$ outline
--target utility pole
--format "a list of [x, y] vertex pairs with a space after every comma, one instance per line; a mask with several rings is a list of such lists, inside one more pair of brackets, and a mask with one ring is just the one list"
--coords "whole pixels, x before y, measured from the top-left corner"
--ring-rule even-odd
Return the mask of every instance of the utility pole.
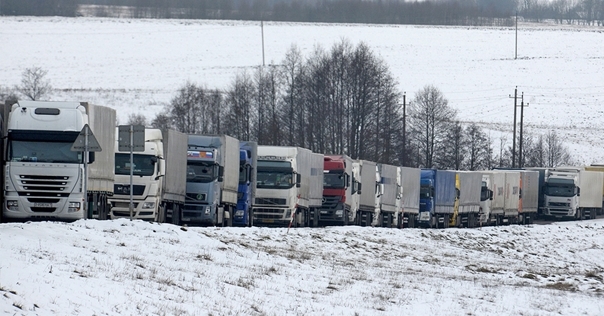
[[402, 165], [405, 166], [407, 162], [406, 143], [406, 92], [404, 92], [403, 97], [403, 156]]
[[262, 65], [264, 68], [265, 64], [265, 58], [264, 41], [263, 23], [263, 21], [261, 21], [261, 29], [262, 47]]
[[517, 59], [517, 55], [518, 37], [518, 12], [516, 9], [516, 14], [515, 37], [515, 59]]
[[516, 125], [517, 109], [517, 87], [515, 88], [514, 99], [514, 109], [513, 130], [513, 139], [512, 160], [512, 168], [515, 168], [516, 156], [516, 129], [517, 123]]
[[523, 168], [523, 150], [522, 152], [523, 144], [523, 110], [526, 105], [527, 108], [529, 104], [524, 105], [523, 98], [523, 94], [522, 92], [521, 101], [521, 109], [520, 128], [520, 134], [519, 153], [519, 168]]

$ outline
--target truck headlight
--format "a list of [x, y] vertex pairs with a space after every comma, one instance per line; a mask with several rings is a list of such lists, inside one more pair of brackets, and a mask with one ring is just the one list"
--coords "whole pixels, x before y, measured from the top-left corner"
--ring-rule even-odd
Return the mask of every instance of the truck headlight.
[[155, 202], [145, 202], [142, 204], [142, 208], [145, 209], [153, 209], [155, 206]]
[[81, 203], [79, 202], [69, 202], [68, 207], [68, 213], [74, 213], [79, 211], [80, 209]]
[[12, 211], [17, 211], [18, 209], [18, 201], [16, 200], [7, 200], [7, 208]]
[[343, 215], [343, 210], [336, 210], [335, 215], [338, 217], [342, 217]]
[[244, 211], [242, 210], [237, 210], [235, 213], [235, 217], [243, 217], [244, 215]]
[[211, 211], [211, 209], [209, 206], [205, 208], [205, 213], [204, 211], [205, 215], [209, 215]]

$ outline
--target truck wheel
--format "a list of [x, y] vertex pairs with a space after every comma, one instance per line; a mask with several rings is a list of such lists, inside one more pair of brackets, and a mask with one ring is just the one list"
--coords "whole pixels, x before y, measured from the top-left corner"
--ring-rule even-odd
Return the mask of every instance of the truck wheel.
[[350, 214], [348, 210], [345, 210], [344, 213], [343, 224], [344, 226], [348, 226], [349, 224], [349, 218]]
[[164, 205], [160, 205], [157, 210], [156, 218], [156, 222], [160, 223], [164, 223], [165, 221], [166, 216], [165, 211], [165, 207]]

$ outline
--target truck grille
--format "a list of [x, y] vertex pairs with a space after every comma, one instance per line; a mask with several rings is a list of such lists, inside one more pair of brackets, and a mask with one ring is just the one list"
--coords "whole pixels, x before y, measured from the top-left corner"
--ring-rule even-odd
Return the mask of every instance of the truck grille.
[[253, 213], [254, 211], [254, 217], [260, 219], [283, 219], [285, 215], [286, 209], [276, 209], [258, 208], [254, 208]]
[[69, 176], [48, 176], [26, 175], [20, 175], [19, 180], [25, 192], [48, 191], [59, 192], [68, 192]]
[[550, 201], [549, 206], [560, 207], [570, 207], [570, 203], [560, 202], [551, 202]]
[[255, 200], [255, 204], [262, 205], [262, 204], [267, 205], [286, 205], [287, 203], [286, 199], [278, 198], [256, 198]]
[[206, 193], [186, 193], [187, 200], [188, 199], [190, 199], [198, 201], [206, 201]]
[[[114, 194], [119, 195], [129, 195], [130, 193], [130, 186], [128, 183], [127, 185], [121, 184], [114, 184]], [[141, 196], [143, 195], [145, 190], [145, 186], [143, 185], [133, 185], [133, 191], [132, 195]]]
[[322, 208], [335, 208], [338, 204], [340, 202], [341, 198], [340, 196], [323, 196], [322, 203]]

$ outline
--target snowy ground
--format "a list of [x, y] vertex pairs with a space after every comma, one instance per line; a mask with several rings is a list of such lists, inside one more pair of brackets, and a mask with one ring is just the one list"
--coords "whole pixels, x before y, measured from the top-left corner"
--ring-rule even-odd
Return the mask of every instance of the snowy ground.
[[590, 221], [557, 223], [545, 225], [489, 227], [474, 229], [448, 229], [444, 230], [355, 227], [303, 228], [288, 230], [284, 228], [183, 228], [173, 225], [124, 220], [107, 221], [83, 220], [72, 223], [13, 223], [0, 225], [0, 314], [11, 315], [536, 315], [604, 315], [604, 219]]
[[[518, 53], [515, 59], [515, 28], [491, 27], [443, 27], [387, 25], [286, 23], [264, 22], [265, 64], [279, 64], [292, 44], [298, 46], [307, 57], [317, 44], [328, 49], [344, 38], [355, 45], [363, 41], [385, 60], [409, 100], [425, 85], [432, 84], [441, 89], [452, 107], [459, 109], [459, 118], [464, 121], [478, 122], [490, 130], [494, 139], [505, 134], [510, 147], [513, 116], [513, 96], [515, 86], [529, 105], [524, 111], [525, 130], [534, 134], [557, 130], [576, 157], [584, 163], [604, 162], [603, 129], [600, 124], [604, 119], [603, 101], [604, 97], [604, 33], [602, 28], [562, 26], [542, 24], [521, 24], [518, 30]], [[129, 113], [142, 113], [152, 119], [187, 81], [214, 88], [226, 89], [236, 74], [245, 71], [252, 72], [262, 64], [262, 31], [258, 22], [239, 21], [161, 20], [140, 20], [105, 18], [4, 17], [0, 19], [0, 86], [11, 87], [19, 84], [23, 69], [39, 66], [49, 71], [48, 76], [55, 90], [51, 96], [53, 100], [84, 100], [117, 108], [121, 124], [126, 123]]]

